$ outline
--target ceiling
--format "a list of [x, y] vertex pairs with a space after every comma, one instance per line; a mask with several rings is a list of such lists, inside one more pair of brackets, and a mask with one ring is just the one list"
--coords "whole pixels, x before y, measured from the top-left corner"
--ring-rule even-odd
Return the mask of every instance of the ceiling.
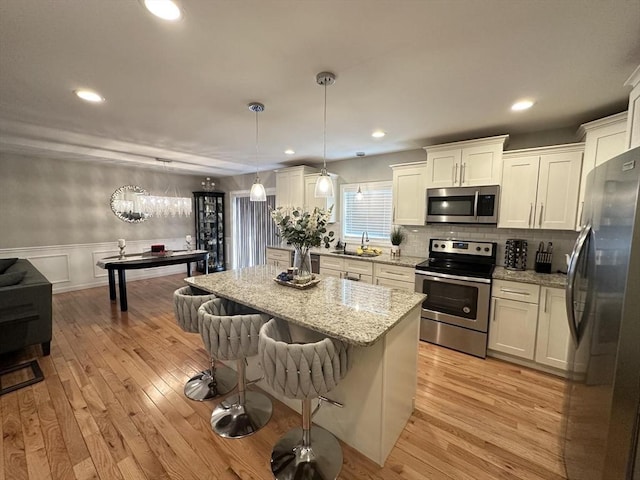
[[[327, 161], [350, 158], [360, 151], [370, 155], [419, 148], [429, 144], [506, 133], [513, 134], [570, 127], [625, 109], [630, 89], [623, 84], [640, 62], [640, 0], [439, 0], [307, 0], [179, 0], [185, 16], [177, 23], [165, 22], [147, 13], [140, 0], [0, 0], [0, 151], [159, 168], [158, 158], [173, 160], [169, 167], [177, 172], [228, 176], [256, 170], [255, 115], [246, 106], [253, 101], [265, 103], [265, 111], [259, 114], [259, 168], [265, 170], [288, 164], [315, 163], [322, 160], [324, 90], [314, 79], [320, 71], [330, 70], [337, 76], [335, 84], [327, 88]], [[83, 87], [95, 89], [107, 99], [103, 104], [88, 104], [77, 99], [71, 91]], [[512, 113], [509, 105], [523, 97], [535, 98], [536, 104], [526, 112]], [[382, 140], [370, 137], [377, 128], [388, 133]], [[282, 153], [289, 147], [297, 152], [292, 157]]]

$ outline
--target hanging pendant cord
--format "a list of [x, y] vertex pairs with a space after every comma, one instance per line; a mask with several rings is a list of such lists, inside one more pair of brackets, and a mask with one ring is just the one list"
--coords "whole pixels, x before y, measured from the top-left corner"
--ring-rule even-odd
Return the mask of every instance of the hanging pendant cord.
[[326, 122], [327, 112], [327, 85], [325, 81], [324, 88], [324, 120], [323, 143], [323, 166], [326, 171], [326, 126], [327, 120]]
[[256, 133], [255, 148], [256, 152], [255, 152], [256, 172], [256, 176], [258, 176], [258, 151], [259, 153], [258, 146], [258, 136], [259, 132], [258, 127], [258, 112], [257, 109], [255, 113], [256, 119]]

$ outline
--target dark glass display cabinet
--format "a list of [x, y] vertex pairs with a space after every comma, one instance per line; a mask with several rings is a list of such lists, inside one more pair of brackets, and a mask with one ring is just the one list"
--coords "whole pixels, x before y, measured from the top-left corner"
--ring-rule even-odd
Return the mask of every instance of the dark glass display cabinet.
[[[195, 204], [196, 248], [209, 251], [208, 268], [209, 273], [211, 273], [225, 270], [225, 229], [224, 192], [193, 192]], [[199, 272], [204, 272], [204, 262], [198, 262], [197, 268]]]

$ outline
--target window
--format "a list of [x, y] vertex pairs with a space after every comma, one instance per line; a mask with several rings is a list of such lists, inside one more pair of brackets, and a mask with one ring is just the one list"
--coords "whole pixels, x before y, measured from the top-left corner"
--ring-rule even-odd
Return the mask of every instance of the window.
[[233, 234], [232, 233], [233, 245], [232, 265], [234, 269], [257, 265], [266, 263], [266, 244], [278, 243], [277, 228], [270, 216], [270, 211], [275, 208], [275, 194], [267, 195], [267, 202], [250, 202], [248, 192], [241, 194], [232, 194]]
[[[359, 184], [346, 184], [341, 186], [342, 208], [342, 234], [345, 239], [356, 239], [360, 241], [363, 231], [367, 232], [370, 240], [389, 241], [389, 236], [392, 226], [392, 182], [385, 181]], [[363, 194], [361, 199], [355, 198], [359, 187]]]

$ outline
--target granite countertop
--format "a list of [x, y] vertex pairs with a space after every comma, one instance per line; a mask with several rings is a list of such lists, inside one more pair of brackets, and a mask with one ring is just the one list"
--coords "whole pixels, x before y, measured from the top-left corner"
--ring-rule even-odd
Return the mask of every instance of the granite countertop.
[[565, 288], [567, 279], [566, 274], [554, 273], [552, 274], [538, 273], [533, 270], [520, 271], [508, 270], [500, 266], [496, 266], [493, 275], [493, 279], [505, 280], [526, 283], [535, 284], [548, 287], [557, 288]]
[[[310, 249], [312, 254], [316, 254], [357, 260], [370, 262], [414, 268], [418, 264], [426, 260], [425, 257], [404, 256], [404, 255], [392, 259], [390, 253], [384, 253], [380, 255], [372, 257], [351, 255], [346, 255], [337, 253], [333, 253], [332, 249], [328, 249], [319, 247]], [[267, 245], [267, 248], [271, 248], [290, 251], [295, 249], [289, 245], [276, 244], [274, 245]]]
[[279, 273], [278, 269], [268, 264], [187, 278], [186, 283], [195, 287], [248, 306], [257, 310], [358, 346], [370, 346], [377, 342], [407, 314], [424, 300], [425, 295], [417, 293], [319, 275], [320, 281], [316, 286], [302, 290], [278, 284], [273, 280]]

